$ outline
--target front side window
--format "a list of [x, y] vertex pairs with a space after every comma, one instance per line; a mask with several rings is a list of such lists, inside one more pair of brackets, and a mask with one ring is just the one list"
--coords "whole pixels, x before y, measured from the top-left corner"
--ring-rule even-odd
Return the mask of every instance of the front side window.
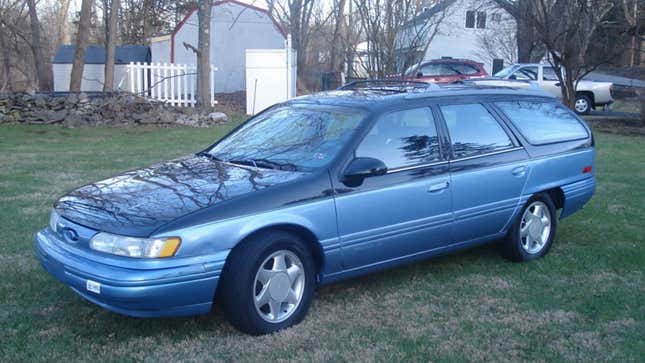
[[534, 66], [529, 66], [531, 67], [524, 67], [516, 71], [511, 77], [511, 78], [519, 80], [537, 80], [538, 74], [538, 67]]
[[584, 126], [563, 106], [552, 103], [521, 101], [515, 101], [511, 102], [500, 102], [494, 103], [504, 112], [531, 144], [539, 144], [587, 138], [588, 134]]
[[304, 105], [288, 105], [274, 108], [259, 115], [215, 145], [208, 153], [217, 158], [228, 162], [263, 167], [288, 168], [297, 170], [308, 171], [324, 166], [334, 158], [353, 133], [365, 116], [363, 111], [343, 107]]
[[461, 104], [459, 105], [445, 105], [440, 107], [441, 111], [446, 123], [452, 143], [453, 151], [455, 158], [461, 158], [479, 155], [511, 148], [513, 147], [513, 143], [499, 123], [493, 117], [483, 105], [479, 104]]
[[432, 112], [427, 108], [420, 108], [390, 113], [380, 118], [373, 127], [356, 150], [356, 157], [368, 157], [382, 160], [390, 170], [405, 167], [440, 161], [439, 143]]

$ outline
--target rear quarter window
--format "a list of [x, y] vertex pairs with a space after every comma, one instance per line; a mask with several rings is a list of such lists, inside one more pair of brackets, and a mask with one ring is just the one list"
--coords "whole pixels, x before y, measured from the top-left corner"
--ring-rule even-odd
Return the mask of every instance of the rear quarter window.
[[578, 119], [568, 110], [564, 106], [553, 103], [522, 101], [512, 101], [510, 102], [497, 102], [494, 104], [502, 110], [530, 143], [535, 145], [589, 138], [589, 135], [586, 129]]

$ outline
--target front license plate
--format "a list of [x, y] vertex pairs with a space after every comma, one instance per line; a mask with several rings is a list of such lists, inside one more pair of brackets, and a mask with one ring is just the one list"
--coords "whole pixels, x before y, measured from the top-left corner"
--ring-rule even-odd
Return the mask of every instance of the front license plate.
[[101, 284], [98, 282], [93, 281], [91, 280], [87, 280], [86, 283], [86, 290], [94, 293], [99, 294], [101, 293]]

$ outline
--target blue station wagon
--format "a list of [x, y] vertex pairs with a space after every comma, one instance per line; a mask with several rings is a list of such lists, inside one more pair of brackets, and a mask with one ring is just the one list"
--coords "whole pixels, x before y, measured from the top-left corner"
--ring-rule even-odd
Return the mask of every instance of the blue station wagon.
[[558, 220], [573, 214], [589, 201], [595, 189], [594, 140], [589, 126], [555, 99], [538, 90], [469, 85], [430, 86], [381, 84], [377, 82], [299, 98], [269, 108], [203, 151], [83, 186], [60, 198], [54, 205], [49, 226], [35, 235], [35, 249], [44, 269], [87, 300], [112, 311], [136, 317], [180, 316], [208, 313], [216, 299], [233, 326], [249, 334], [268, 334], [300, 322], [307, 312], [316, 286], [486, 243], [496, 242], [504, 256], [514, 261], [527, 261], [544, 256], [552, 245]]

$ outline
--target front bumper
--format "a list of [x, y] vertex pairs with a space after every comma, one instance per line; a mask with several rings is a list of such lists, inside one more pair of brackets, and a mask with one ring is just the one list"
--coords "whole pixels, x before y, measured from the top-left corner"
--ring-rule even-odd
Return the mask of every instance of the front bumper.
[[53, 276], [70, 287], [81, 296], [89, 301], [109, 310], [126, 315], [138, 317], [161, 317], [195, 315], [208, 313], [211, 309], [217, 285], [228, 251], [209, 256], [190, 258], [152, 259], [153, 260], [133, 259], [116, 256], [106, 256], [101, 254], [75, 250], [65, 242], [61, 240], [47, 227], [35, 235], [35, 248], [37, 256], [44, 268]]

